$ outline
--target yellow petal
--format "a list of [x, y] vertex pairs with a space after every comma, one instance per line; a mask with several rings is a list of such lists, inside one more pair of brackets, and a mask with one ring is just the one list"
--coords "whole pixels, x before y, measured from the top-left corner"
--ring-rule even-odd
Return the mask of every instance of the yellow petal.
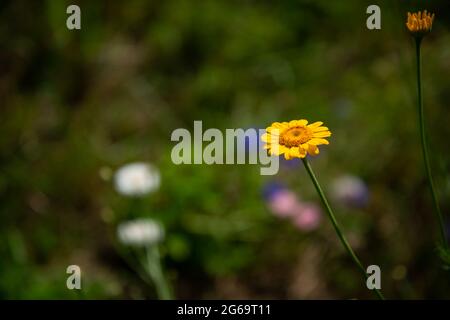
[[329, 131], [329, 128], [324, 126], [318, 126], [320, 127], [316, 127], [312, 128], [313, 132]]
[[308, 149], [308, 153], [311, 155], [318, 155], [319, 153], [319, 149], [316, 145], [312, 145], [310, 144]]
[[289, 123], [289, 127], [293, 127], [297, 126], [297, 120], [291, 120]]
[[265, 142], [267, 142], [271, 141], [271, 135], [267, 133], [265, 133], [261, 136], [261, 140]]
[[281, 129], [279, 128], [272, 127], [268, 127], [267, 129], [266, 127], [266, 131], [271, 134], [274, 135], [279, 135], [281, 133]]
[[326, 131], [322, 132], [317, 132], [313, 133], [313, 137], [316, 138], [324, 138], [329, 137], [331, 136], [331, 132], [329, 131]]
[[261, 136], [261, 140], [267, 143], [278, 143], [279, 139], [279, 136], [266, 133], [265, 133]]
[[314, 128], [319, 127], [324, 123], [320, 121], [316, 122], [315, 122], [307, 126], [310, 128]]
[[305, 149], [301, 148], [299, 149], [300, 157], [301, 158], [305, 158], [307, 154], [307, 151]]
[[270, 151], [271, 155], [279, 156], [281, 154], [280, 149], [278, 145], [275, 145], [271, 147]]
[[272, 147], [270, 149], [270, 154], [278, 156], [283, 154], [284, 153], [289, 153], [289, 148], [287, 148], [284, 146], [276, 144], [277, 145], [272, 145]]
[[272, 123], [271, 127], [278, 129], [282, 129], [286, 127], [286, 123], [275, 122], [273, 123]]
[[323, 144], [328, 145], [329, 143], [326, 139], [318, 138], [314, 138], [312, 139], [307, 143], [314, 145], [319, 145]]
[[286, 153], [286, 152], [290, 149], [284, 146], [281, 145], [279, 146], [280, 150], [280, 154]]
[[299, 148], [297, 147], [292, 147], [291, 149], [290, 147], [289, 153], [292, 158], [296, 157], [300, 157], [300, 155]]
[[297, 126], [306, 126], [308, 123], [308, 121], [304, 119], [299, 119], [301, 120], [297, 120], [296, 123]]

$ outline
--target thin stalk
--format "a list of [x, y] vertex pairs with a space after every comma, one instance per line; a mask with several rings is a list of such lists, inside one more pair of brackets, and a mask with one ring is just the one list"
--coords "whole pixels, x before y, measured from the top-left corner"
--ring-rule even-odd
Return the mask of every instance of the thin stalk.
[[[353, 261], [364, 276], [367, 281], [368, 276], [361, 262], [354, 252], [343, 233], [342, 232], [333, 212], [323, 191], [310, 165], [306, 158], [302, 158], [303, 163], [306, 169], [323, 204], [329, 217], [336, 232], [341, 242]], [[382, 295], [381, 291], [375, 288], [375, 293], [379, 299], [384, 300], [384, 296]]]
[[154, 245], [150, 245], [146, 247], [146, 260], [147, 264], [146, 269], [149, 275], [152, 279], [154, 283], [157, 293], [158, 297], [163, 300], [168, 300], [173, 299], [171, 290], [169, 285], [166, 280], [163, 273], [160, 258], [159, 247], [155, 244]]
[[433, 201], [434, 211], [439, 225], [441, 242], [444, 248], [448, 248], [448, 244], [446, 240], [445, 230], [443, 217], [440, 209], [439, 202], [435, 189], [431, 171], [428, 148], [426, 133], [424, 116], [423, 99], [422, 93], [421, 70], [421, 37], [417, 37], [415, 40], [416, 48], [416, 63], [417, 79], [418, 101], [419, 124], [421, 140], [423, 159], [426, 171], [428, 182], [432, 197]]

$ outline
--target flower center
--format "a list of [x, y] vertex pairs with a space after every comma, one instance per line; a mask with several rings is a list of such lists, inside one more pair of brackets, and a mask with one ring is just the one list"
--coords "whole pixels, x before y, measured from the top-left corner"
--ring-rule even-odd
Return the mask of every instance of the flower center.
[[280, 144], [285, 146], [288, 147], [296, 147], [308, 141], [312, 138], [312, 130], [306, 127], [292, 127], [283, 132], [280, 136]]

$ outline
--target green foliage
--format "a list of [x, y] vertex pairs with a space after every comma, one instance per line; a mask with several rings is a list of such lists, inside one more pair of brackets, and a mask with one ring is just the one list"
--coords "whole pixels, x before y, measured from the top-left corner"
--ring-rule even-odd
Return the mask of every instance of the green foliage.
[[[306, 201], [319, 202], [302, 167], [282, 167], [277, 177], [260, 177], [258, 165], [174, 165], [170, 159], [172, 130], [183, 127], [192, 130], [193, 120], [203, 120], [203, 128], [264, 128], [274, 121], [301, 118], [325, 121], [333, 133], [330, 144], [311, 163], [327, 194], [332, 179], [345, 172], [360, 176], [368, 184], [371, 195], [369, 206], [362, 209], [336, 209], [336, 213], [362, 261], [381, 266], [383, 291], [387, 298], [449, 298], [448, 274], [437, 270], [438, 257], [432, 254], [437, 233], [420, 154], [420, 143], [416, 123], [413, 43], [404, 27], [406, 14], [418, 1], [377, 1], [382, 9], [382, 31], [370, 31], [365, 28], [366, 8], [373, 1], [196, 1], [178, 0], [156, 1], [79, 1], [82, 12], [82, 31], [68, 31], [65, 26], [67, 1], [3, 1], [0, 7], [0, 26], [2, 73], [0, 77], [0, 298], [154, 298], [154, 294], [117, 252], [116, 227], [123, 220], [146, 216], [160, 220], [166, 228], [166, 240], [161, 247], [168, 275], [179, 298], [330, 298], [371, 297], [338, 242], [327, 220], [323, 220], [318, 230], [307, 233], [272, 215], [261, 194], [265, 184], [275, 181], [284, 183]], [[428, 1], [427, 8], [436, 12], [435, 28], [423, 44], [424, 100], [436, 182], [444, 214], [449, 217], [450, 201], [449, 96], [450, 46], [449, 13], [446, 1]], [[112, 172], [129, 161], [149, 161], [161, 170], [161, 189], [137, 201], [120, 196], [113, 188]], [[66, 266], [79, 263], [87, 278], [82, 296], [66, 289]], [[401, 279], [390, 276], [398, 265], [408, 267]], [[442, 262], [449, 266], [449, 252], [440, 249]]]

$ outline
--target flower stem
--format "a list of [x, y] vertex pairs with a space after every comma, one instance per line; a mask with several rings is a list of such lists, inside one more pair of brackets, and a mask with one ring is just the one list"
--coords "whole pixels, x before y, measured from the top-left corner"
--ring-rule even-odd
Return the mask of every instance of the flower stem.
[[159, 247], [155, 244], [146, 247], [146, 251], [147, 263], [146, 269], [149, 275], [152, 279], [154, 283], [159, 299], [166, 300], [173, 299], [172, 292], [168, 283], [163, 273], [160, 258]]
[[[361, 262], [356, 255], [342, 232], [333, 212], [323, 191], [310, 165], [306, 158], [302, 158], [303, 163], [307, 171], [324, 206], [328, 215], [339, 238], [344, 247], [358, 268], [363, 274], [365, 279], [369, 278], [368, 277], [366, 271], [363, 266]], [[375, 293], [379, 299], [384, 300], [384, 296], [382, 294], [379, 290], [375, 288]]]
[[428, 151], [428, 146], [427, 142], [425, 125], [423, 103], [422, 91], [421, 72], [421, 37], [415, 37], [416, 51], [416, 61], [418, 100], [418, 105], [419, 121], [421, 140], [423, 159], [426, 171], [429, 186], [432, 196], [434, 209], [440, 230], [440, 236], [443, 248], [448, 248], [448, 245], [446, 239], [444, 223], [442, 214], [440, 208], [438, 198], [436, 193], [432, 176]]

